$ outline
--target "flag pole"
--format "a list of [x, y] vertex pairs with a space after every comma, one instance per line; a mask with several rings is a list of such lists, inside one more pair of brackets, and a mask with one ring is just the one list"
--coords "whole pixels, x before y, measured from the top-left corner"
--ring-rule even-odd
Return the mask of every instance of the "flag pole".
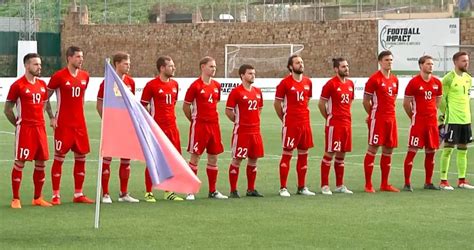
[[[103, 122], [101, 122], [101, 131], [99, 151], [99, 161], [97, 176], [97, 180], [96, 201], [96, 205], [94, 223], [94, 227], [95, 229], [99, 229], [100, 216], [100, 210], [102, 182], [102, 167], [103, 163], [102, 150], [102, 146], [103, 126]], [[105, 68], [104, 75], [105, 76], [107, 71], [107, 67], [110, 62], [110, 58], [106, 58]], [[102, 119], [104, 114], [103, 111], [103, 107], [102, 108]], [[105, 80], [104, 83], [104, 88], [106, 87], [105, 84]], [[104, 104], [104, 100], [103, 100], [102, 107]], [[105, 95], [104, 94], [104, 98], [105, 99]]]

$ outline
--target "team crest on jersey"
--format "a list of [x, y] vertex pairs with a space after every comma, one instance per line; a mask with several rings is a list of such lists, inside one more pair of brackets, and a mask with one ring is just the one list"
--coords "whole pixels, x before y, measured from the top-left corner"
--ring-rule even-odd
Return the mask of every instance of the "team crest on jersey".
[[69, 81], [68, 81], [64, 84], [67, 86], [71, 85]]
[[245, 100], [249, 98], [247, 96], [243, 96], [244, 101]]
[[165, 92], [161, 89], [157, 92], [161, 93]]
[[257, 99], [261, 99], [261, 96], [262, 95], [258, 94], [256, 95]]
[[42, 91], [40, 92], [45, 92], [45, 88], [43, 87], [42, 86], [40, 90]]
[[305, 85], [304, 88], [305, 90], [309, 90], [311, 88], [307, 85]]
[[396, 87], [396, 84], [394, 83], [391, 84], [393, 85], [391, 86]]
[[341, 88], [339, 87], [338, 86], [337, 91], [341, 91]]
[[347, 88], [350, 90], [348, 91], [353, 91], [353, 88], [351, 87]]
[[173, 93], [177, 93], [177, 89], [175, 88], [173, 88], [172, 91]]
[[214, 93], [218, 93], [219, 92], [218, 89], [215, 88], [214, 91]]
[[202, 94], [206, 93], [205, 92], [205, 90], [203, 89], [199, 92]]
[[86, 83], [86, 80], [81, 80], [81, 84], [84, 85], [86, 85], [87, 81]]
[[116, 82], [114, 82], [114, 88], [113, 86], [114, 93], [116, 97], [120, 97], [122, 96]]
[[438, 90], [438, 86], [437, 85], [433, 85], [433, 88], [434, 90]]
[[31, 92], [30, 91], [29, 89], [25, 89], [27, 90], [25, 91], [27, 94]]

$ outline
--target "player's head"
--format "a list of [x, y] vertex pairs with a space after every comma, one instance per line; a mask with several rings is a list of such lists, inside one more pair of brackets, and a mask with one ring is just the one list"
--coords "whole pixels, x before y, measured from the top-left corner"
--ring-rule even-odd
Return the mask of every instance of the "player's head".
[[41, 70], [41, 59], [39, 54], [35, 53], [29, 53], [24, 56], [23, 60], [25, 68], [25, 72], [37, 77], [40, 76]]
[[304, 66], [303, 59], [298, 55], [291, 55], [288, 59], [287, 66], [288, 70], [292, 73], [298, 74], [302, 74], [304, 71]]
[[378, 61], [381, 68], [381, 69], [386, 70], [391, 70], [393, 62], [393, 55], [391, 51], [386, 50], [381, 52], [380, 52], [378, 56]]
[[176, 68], [174, 63], [171, 57], [167, 56], [161, 56], [157, 59], [156, 64], [156, 66], [159, 73], [159, 74], [164, 76], [168, 78], [173, 77], [175, 74]]
[[113, 55], [112, 60], [114, 66], [117, 72], [121, 74], [126, 74], [129, 72], [130, 68], [130, 55], [124, 52], [118, 52]]
[[77, 69], [79, 69], [82, 67], [83, 59], [83, 53], [82, 49], [76, 46], [71, 46], [66, 50], [66, 54], [67, 62], [68, 66], [72, 66]]
[[240, 66], [239, 71], [239, 75], [242, 81], [251, 84], [253, 84], [255, 80], [255, 69], [252, 65], [246, 64], [244, 64]]
[[433, 67], [434, 63], [433, 61], [433, 57], [432, 57], [428, 55], [423, 55], [425, 56], [420, 57], [418, 61], [418, 62], [421, 72], [428, 74], [431, 74], [433, 71]]
[[462, 72], [466, 72], [468, 71], [469, 63], [469, 56], [467, 52], [463, 51], [459, 51], [453, 55], [453, 61], [456, 69], [460, 70]]
[[201, 71], [202, 74], [208, 76], [208, 77], [212, 77], [215, 75], [216, 71], [216, 64], [215, 59], [209, 56], [205, 56], [207, 57], [202, 58], [199, 63]]
[[349, 76], [349, 66], [346, 59], [340, 57], [338, 58], [334, 58], [332, 59], [333, 63], [333, 69], [335, 70], [336, 74], [342, 78]]

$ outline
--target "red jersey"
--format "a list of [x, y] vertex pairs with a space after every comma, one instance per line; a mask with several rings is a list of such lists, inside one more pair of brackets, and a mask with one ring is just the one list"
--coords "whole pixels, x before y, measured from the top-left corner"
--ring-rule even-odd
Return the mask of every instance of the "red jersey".
[[303, 76], [302, 80], [299, 82], [293, 79], [292, 75], [289, 75], [280, 82], [280, 84], [276, 87], [276, 91], [275, 98], [283, 101], [283, 126], [302, 124], [300, 123], [309, 123], [310, 119], [310, 111], [308, 105], [309, 101], [312, 96], [312, 84], [311, 80], [307, 77]]
[[395, 119], [395, 104], [398, 92], [398, 87], [399, 85], [397, 77], [391, 73], [389, 78], [386, 78], [381, 71], [376, 71], [368, 80], [365, 86], [365, 94], [372, 95], [372, 105], [371, 114], [369, 115], [371, 119], [381, 119], [388, 118]]
[[71, 75], [67, 67], [56, 72], [51, 78], [48, 84], [48, 89], [55, 90], [58, 103], [58, 107], [56, 117], [58, 126], [85, 128], [86, 126], [84, 114], [84, 99], [85, 93], [89, 80], [89, 74], [85, 71], [79, 69], [77, 76], [75, 77]]
[[252, 86], [250, 91], [245, 89], [242, 84], [233, 89], [230, 93], [226, 104], [226, 108], [233, 110], [235, 114], [234, 129], [234, 134], [241, 133], [252, 134], [260, 132], [260, 111], [263, 106], [263, 101], [262, 94], [260, 89]]
[[[135, 93], [135, 83], [133, 79], [129, 76], [128, 75], [124, 75], [124, 78], [122, 79], [125, 84], [130, 90], [134, 95]], [[104, 95], [104, 81], [102, 81], [102, 82], [100, 85], [99, 90], [97, 95], [97, 99], [100, 100], [102, 100]]]
[[218, 122], [218, 117], [217, 104], [220, 100], [220, 96], [221, 90], [220, 83], [212, 79], [210, 84], [206, 84], [199, 78], [191, 84], [186, 93], [185, 97], [184, 102], [193, 105], [192, 110], [192, 119], [197, 121], [208, 122]]
[[142, 104], [146, 105], [150, 104], [150, 112], [154, 119], [161, 128], [177, 127], [176, 121], [175, 106], [177, 101], [179, 88], [178, 89], [178, 84], [175, 80], [171, 79], [167, 82], [164, 82], [158, 77], [147, 83], [144, 89], [142, 94], [141, 99]]
[[342, 125], [351, 125], [351, 105], [354, 98], [354, 83], [348, 79], [344, 82], [341, 81], [339, 77], [335, 76], [328, 81], [322, 88], [321, 99], [327, 100], [327, 112], [328, 116], [326, 126]]
[[437, 124], [437, 113], [436, 98], [442, 96], [442, 84], [440, 80], [432, 76], [429, 81], [425, 81], [421, 76], [422, 75], [417, 75], [410, 80], [406, 88], [405, 93], [405, 97], [413, 97], [412, 106], [413, 112], [412, 121], [412, 125], [418, 122], [423, 123]]
[[6, 101], [16, 103], [17, 113], [18, 114], [17, 125], [24, 125], [37, 126], [45, 124], [43, 112], [44, 110], [44, 102], [48, 99], [48, 95], [46, 89], [46, 83], [42, 80], [36, 78], [34, 85], [28, 81], [24, 75], [12, 84], [10, 88], [7, 96]]

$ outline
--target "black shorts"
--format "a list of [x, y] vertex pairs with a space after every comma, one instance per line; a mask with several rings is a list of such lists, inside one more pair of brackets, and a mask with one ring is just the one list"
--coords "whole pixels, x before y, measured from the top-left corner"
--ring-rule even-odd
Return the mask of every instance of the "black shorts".
[[444, 140], [446, 143], [455, 144], [466, 144], [472, 142], [472, 137], [471, 124], [446, 124], [445, 127], [445, 136]]

